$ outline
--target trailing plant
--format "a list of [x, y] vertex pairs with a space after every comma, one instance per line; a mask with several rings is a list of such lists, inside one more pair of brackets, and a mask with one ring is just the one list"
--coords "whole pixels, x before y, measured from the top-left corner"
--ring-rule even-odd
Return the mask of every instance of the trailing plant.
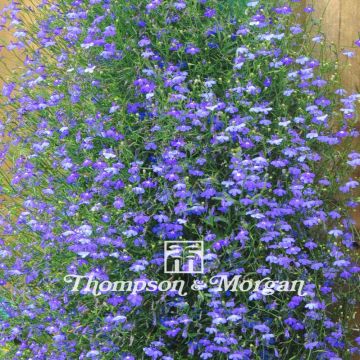
[[[349, 148], [355, 136], [357, 94], [347, 94], [329, 74], [335, 64], [330, 60], [317, 60], [310, 51], [309, 41], [324, 42], [303, 30], [293, 4], [273, 0], [244, 2], [212, 0], [146, 1], [130, 0], [44, 1], [35, 8], [13, 2], [2, 11], [2, 23], [14, 32], [16, 40], [7, 46], [24, 55], [24, 70], [3, 86], [2, 193], [0, 291], [1, 300], [0, 339], [7, 359], [226, 359], [348, 359], [359, 351], [359, 344], [353, 340], [350, 321], [357, 300], [359, 268], [353, 256], [357, 234], [348, 211], [357, 205], [352, 193], [359, 183], [348, 176], [360, 162], [360, 154]], [[105, 291], [96, 297], [89, 291], [73, 292], [63, 278], [72, 273], [103, 281], [165, 280], [163, 245], [167, 241], [204, 241], [205, 274], [170, 275], [174, 279], [208, 282], [211, 277], [222, 274], [305, 281], [304, 296], [282, 292], [267, 295], [262, 287], [252, 292], [213, 291], [210, 287], [181, 296], [175, 291], [161, 292], [115, 293]]]

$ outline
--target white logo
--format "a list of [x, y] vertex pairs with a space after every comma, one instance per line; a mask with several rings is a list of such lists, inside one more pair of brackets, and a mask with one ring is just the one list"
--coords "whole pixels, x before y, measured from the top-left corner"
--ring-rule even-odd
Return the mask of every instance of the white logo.
[[192, 273], [192, 274], [204, 272], [204, 249], [202, 241], [165, 241], [164, 245], [164, 249], [165, 273]]

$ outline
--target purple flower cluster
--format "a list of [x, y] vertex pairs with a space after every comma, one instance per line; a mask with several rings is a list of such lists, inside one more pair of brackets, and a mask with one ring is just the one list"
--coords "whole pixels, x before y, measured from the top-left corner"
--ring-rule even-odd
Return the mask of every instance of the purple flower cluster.
[[[38, 10], [43, 15], [33, 32], [26, 32], [18, 3], [12, 3], [1, 12], [3, 26], [16, 29], [16, 39], [7, 48], [26, 51], [25, 72], [3, 86], [5, 120], [0, 130], [8, 145], [1, 148], [1, 161], [11, 165], [10, 177], [3, 176], [1, 192], [8, 210], [1, 215], [0, 294], [9, 301], [0, 301], [8, 316], [0, 321], [0, 347], [8, 348], [7, 359], [197, 359], [340, 359], [360, 351], [348, 338], [349, 322], [344, 325], [334, 309], [352, 308], [356, 300], [354, 292], [360, 268], [351, 257], [356, 241], [353, 223], [347, 211], [357, 206], [353, 193], [360, 183], [347, 175], [360, 164], [360, 153], [338, 150], [340, 145], [346, 147], [358, 134], [354, 127], [358, 94], [348, 94], [327, 78], [320, 61], [300, 51], [304, 35], [300, 25], [294, 23], [293, 6], [282, 1], [253, 1], [238, 16], [228, 1], [130, 1], [96, 0], [61, 3], [43, 1]], [[280, 280], [305, 280], [304, 297], [282, 293], [267, 297], [261, 290], [248, 293], [217, 292], [207, 288], [184, 297], [175, 292], [105, 293], [97, 298], [86, 292], [72, 293], [62, 278], [69, 273], [90, 276], [97, 280], [165, 280], [163, 246], [165, 240], [203, 240], [205, 249], [205, 273], [176, 276], [189, 282], [197, 278], [205, 281], [216, 274], [248, 274]]]

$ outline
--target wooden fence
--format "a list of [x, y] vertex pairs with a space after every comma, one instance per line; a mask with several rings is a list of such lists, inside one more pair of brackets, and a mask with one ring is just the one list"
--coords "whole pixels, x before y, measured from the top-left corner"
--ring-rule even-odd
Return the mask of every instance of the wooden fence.
[[[354, 44], [355, 40], [360, 38], [360, 0], [303, 0], [303, 5], [307, 6], [312, 5], [315, 9], [314, 19], [320, 19], [321, 25], [321, 30], [325, 35], [329, 42], [334, 44], [337, 50], [337, 54], [341, 71], [342, 85], [348, 92], [360, 92], [360, 48]], [[356, 56], [350, 59], [342, 54], [342, 50], [347, 49], [355, 52]], [[360, 207], [355, 211], [353, 217], [360, 229]], [[354, 148], [359, 149], [359, 139], [354, 140]], [[359, 170], [354, 176], [360, 176]]]
[[[354, 45], [354, 41], [360, 38], [360, 0], [303, 0], [304, 5], [313, 5], [316, 11], [314, 17], [321, 20], [322, 26], [322, 30], [326, 36], [329, 42], [333, 43], [338, 50], [339, 56], [340, 65], [348, 64], [349, 66], [342, 71], [343, 86], [349, 91], [356, 91], [360, 92], [360, 49]], [[351, 59], [347, 59], [344, 55], [340, 55], [343, 49], [348, 49], [355, 52], [357, 56]]]

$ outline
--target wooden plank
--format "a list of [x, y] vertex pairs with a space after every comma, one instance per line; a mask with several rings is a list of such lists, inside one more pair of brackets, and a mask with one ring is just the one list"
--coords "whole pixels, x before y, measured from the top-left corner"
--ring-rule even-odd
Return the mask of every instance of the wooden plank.
[[[314, 4], [315, 12], [313, 17], [321, 22], [321, 29], [326, 35], [328, 41], [339, 47], [339, 35], [341, 20], [341, 0], [317, 0]], [[308, 0], [306, 4], [310, 5], [314, 2]]]
[[[342, 85], [349, 93], [360, 92], [360, 48], [354, 45], [355, 40], [359, 38], [360, 24], [359, 26], [360, 14], [360, 0], [304, 0], [304, 3], [309, 6], [314, 3], [315, 12], [314, 19], [320, 19], [321, 25], [321, 30], [326, 36], [328, 42], [332, 43], [336, 46], [339, 62]], [[354, 51], [356, 56], [350, 59], [342, 54], [344, 49]], [[360, 228], [360, 208], [353, 215], [358, 227]], [[359, 145], [359, 140], [355, 138], [353, 147], [358, 149]], [[360, 175], [359, 170], [354, 175], [355, 178]], [[331, 56], [331, 52], [329, 52], [327, 56]], [[313, 33], [317, 30], [312, 29]]]
[[342, 59], [342, 63], [349, 65], [343, 72], [343, 80], [345, 88], [350, 91], [360, 91], [360, 48], [354, 46], [354, 41], [359, 38], [359, 32], [360, 28], [359, 24], [360, 18], [360, 2], [352, 0], [341, 0], [341, 19], [339, 35], [339, 45], [341, 49], [346, 48], [355, 51], [356, 56], [350, 60]]
[[[315, 11], [314, 18], [321, 20], [321, 31], [325, 33], [328, 42], [334, 44], [338, 50], [343, 84], [344, 88], [351, 92], [360, 91], [360, 49], [354, 45], [354, 41], [359, 38], [359, 34], [360, 28], [359, 24], [360, 16], [360, 1], [356, 0], [317, 0], [314, 2], [310, 0], [303, 1], [308, 5], [314, 4]], [[351, 50], [357, 54], [354, 58], [350, 59], [341, 54], [344, 49]]]
[[[360, 28], [359, 24], [360, 16], [360, 2], [356, 0], [338, 0], [341, 1], [341, 19], [339, 35], [339, 45], [341, 49], [349, 49], [355, 52], [356, 56], [350, 59], [346, 59], [343, 55], [341, 58], [341, 65], [344, 65], [343, 69], [341, 74], [344, 88], [351, 92], [360, 92], [360, 48], [354, 45], [354, 41], [359, 38], [359, 32]], [[358, 227], [360, 228], [360, 209], [358, 208], [353, 215]], [[359, 140], [355, 139], [353, 147], [359, 149]], [[359, 170], [353, 175], [360, 176], [360, 171]], [[358, 194], [360, 196], [359, 191]]]

